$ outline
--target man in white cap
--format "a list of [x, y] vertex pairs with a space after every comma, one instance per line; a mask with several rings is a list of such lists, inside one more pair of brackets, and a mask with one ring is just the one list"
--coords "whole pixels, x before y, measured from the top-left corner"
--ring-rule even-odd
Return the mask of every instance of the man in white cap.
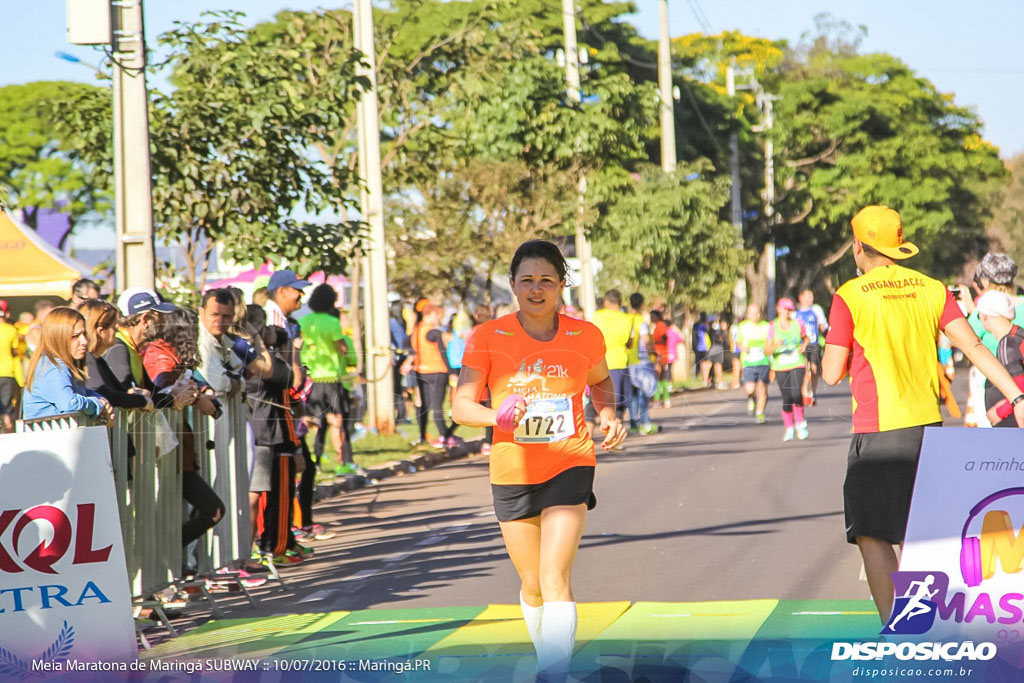
[[[161, 314], [169, 313], [175, 310], [174, 304], [163, 301], [155, 291], [142, 288], [128, 288], [120, 295], [117, 302], [120, 315], [115, 343], [104, 356], [105, 361], [119, 384], [115, 389], [127, 393], [130, 389], [153, 391], [154, 387], [151, 380], [146, 373], [139, 350], [146, 338], [147, 330], [158, 321]], [[169, 399], [165, 396], [155, 396], [154, 401], [158, 407], [165, 407]]]
[[[984, 293], [976, 303], [976, 311], [978, 318], [984, 329], [998, 341], [996, 357], [1014, 379], [1018, 386], [1024, 389], [1024, 331], [1013, 321], [1016, 315], [1013, 298], [1003, 291], [991, 290]], [[985, 404], [988, 420], [995, 427], [1016, 427], [1012, 407], [999, 390], [990, 382], [986, 380], [985, 387]]]

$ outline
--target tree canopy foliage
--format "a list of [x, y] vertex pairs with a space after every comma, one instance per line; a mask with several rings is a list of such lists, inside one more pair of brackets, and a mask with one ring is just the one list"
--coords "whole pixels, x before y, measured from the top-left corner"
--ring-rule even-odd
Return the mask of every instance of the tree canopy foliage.
[[[913, 264], [937, 277], [949, 277], [987, 245], [986, 229], [1007, 177], [997, 150], [984, 140], [981, 120], [892, 55], [862, 53], [864, 31], [822, 14], [798, 45], [733, 31], [679, 36], [672, 40], [673, 81], [681, 91], [674, 107], [679, 168], [669, 175], [660, 171], [656, 44], [640, 36], [629, 17], [633, 3], [584, 0], [576, 5], [583, 102], [567, 97], [563, 65], [561, 5], [550, 0], [396, 0], [374, 10], [377, 84], [391, 284], [409, 295], [426, 292], [462, 301], [486, 297], [519, 240], [543, 236], [571, 245], [576, 222], [581, 220], [603, 265], [599, 284], [660, 294], [684, 308], [724, 306], [738, 273], [764, 278], [763, 247], [772, 241], [784, 250], [778, 266], [780, 293], [803, 286], [834, 287], [851, 274], [850, 260], [839, 258], [849, 238], [849, 218], [863, 205], [883, 202], [902, 212], [907, 236], [923, 248]], [[236, 262], [285, 261], [300, 270], [345, 271], [361, 245], [355, 103], [369, 82], [357, 77], [351, 13], [344, 9], [283, 13], [248, 28], [238, 13], [214, 13], [195, 24], [180, 24], [158, 39], [164, 59], [152, 69], [169, 75], [170, 88], [152, 92], [151, 121], [156, 224], [162, 241], [183, 246], [191, 279], [200, 282], [214, 244]], [[83, 212], [100, 206], [109, 189], [111, 148], [109, 91], [100, 87], [33, 84], [27, 90], [1, 89], [0, 177], [11, 204], [64, 205]], [[730, 135], [739, 139], [744, 239], [741, 247], [729, 222]], [[765, 141], [773, 141], [777, 217], [769, 221], [764, 203]], [[774, 102], [774, 126], [768, 130], [753, 87], [754, 80]], [[740, 72], [741, 90], [727, 94], [725, 70], [731, 64]], [[1018, 221], [1006, 200], [999, 219], [1008, 235]]]

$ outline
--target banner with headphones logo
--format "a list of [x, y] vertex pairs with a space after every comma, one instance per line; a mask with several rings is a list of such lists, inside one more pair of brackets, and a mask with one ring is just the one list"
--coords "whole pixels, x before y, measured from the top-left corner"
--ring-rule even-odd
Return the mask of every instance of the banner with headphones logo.
[[926, 635], [930, 640], [963, 636], [1007, 644], [1024, 642], [1024, 430], [1011, 429], [928, 428], [925, 432], [899, 571], [893, 574], [896, 603], [883, 634]]

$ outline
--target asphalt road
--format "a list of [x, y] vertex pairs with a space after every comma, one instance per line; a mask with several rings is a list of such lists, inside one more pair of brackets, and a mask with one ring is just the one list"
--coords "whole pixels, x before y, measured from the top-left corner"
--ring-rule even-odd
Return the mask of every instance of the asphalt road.
[[[733, 599], [870, 599], [856, 548], [845, 543], [842, 492], [850, 425], [850, 397], [846, 385], [820, 390], [818, 405], [807, 410], [810, 439], [783, 444], [778, 390], [771, 390], [767, 425], [754, 425], [741, 390], [691, 392], [675, 397], [673, 408], [653, 410], [654, 419], [665, 428], [657, 436], [628, 438], [625, 450], [599, 456], [595, 488], [599, 505], [590, 515], [574, 571], [573, 586], [577, 601], [695, 601]], [[504, 549], [491, 507], [486, 458], [478, 456], [397, 478], [318, 504], [316, 520], [340, 531], [336, 538], [315, 543], [317, 557], [282, 572], [294, 592], [286, 593], [270, 584], [253, 591], [262, 601], [255, 610], [236, 598], [225, 603], [229, 617], [374, 608], [464, 606], [516, 602], [519, 582]]]

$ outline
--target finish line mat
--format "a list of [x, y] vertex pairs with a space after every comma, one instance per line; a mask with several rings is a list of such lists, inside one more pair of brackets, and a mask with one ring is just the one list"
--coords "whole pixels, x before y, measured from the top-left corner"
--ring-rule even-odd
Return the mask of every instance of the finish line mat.
[[[923, 674], [931, 680], [964, 680], [960, 667], [983, 666], [987, 663], [910, 662], [919, 668], [870, 674], [882, 668], [882, 662], [831, 661], [832, 642], [878, 641], [879, 621], [872, 602], [749, 600], [682, 603], [629, 602], [579, 603], [576, 647], [569, 680], [601, 683], [635, 681], [700, 681], [729, 683], [745, 681], [852, 681], [875, 676], [890, 680], [915, 680]], [[371, 610], [214, 621], [141, 654], [143, 662], [203, 660], [208, 664], [192, 680], [243, 681], [534, 681], [536, 658], [518, 605], [492, 605], [485, 607]], [[1018, 661], [995, 680], [990, 667], [977, 671], [968, 680], [1024, 681]], [[253, 662], [253, 670], [239, 672], [211, 669], [209, 662], [232, 659]], [[920, 674], [920, 668], [939, 671]], [[945, 677], [946, 667], [957, 670]]]

